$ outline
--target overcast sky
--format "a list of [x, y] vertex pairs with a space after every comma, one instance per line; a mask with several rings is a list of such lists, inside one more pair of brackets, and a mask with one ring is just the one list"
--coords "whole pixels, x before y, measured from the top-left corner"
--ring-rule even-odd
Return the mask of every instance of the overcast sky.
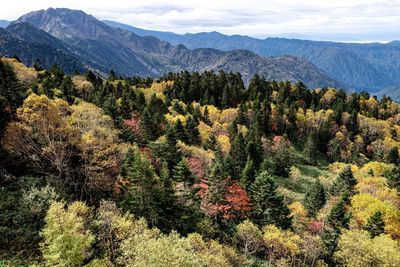
[[91, 14], [100, 19], [112, 20], [147, 29], [178, 32], [176, 33], [218, 31], [230, 35], [235, 34], [248, 35], [261, 38], [270, 36], [304, 38], [318, 40], [369, 42], [373, 41], [386, 42], [391, 40], [400, 39], [400, 0], [241, 0], [203, 0], [199, 1], [191, 0], [170, 0], [166, 1], [154, 0], [133, 0], [127, 1], [111, 0], [82, 0], [78, 1], [72, 0], [8, 0], [3, 2], [0, 11], [0, 19], [13, 20], [30, 11], [55, 7], [65, 7], [73, 9], [79, 9]]

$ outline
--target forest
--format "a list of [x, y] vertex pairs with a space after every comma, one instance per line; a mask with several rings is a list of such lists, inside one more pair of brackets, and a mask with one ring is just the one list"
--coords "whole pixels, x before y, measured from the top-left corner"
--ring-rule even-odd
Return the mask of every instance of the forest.
[[111, 70], [106, 80], [90, 71], [67, 76], [57, 65], [47, 70], [38, 66], [26, 67], [16, 58], [1, 58], [0, 66], [0, 266], [294, 266], [400, 266], [400, 105], [387, 97], [377, 98], [365, 92], [348, 92], [334, 88], [309, 89], [302, 83], [269, 81], [256, 74], [248, 84], [244, 84], [241, 74], [218, 71], [168, 73], [158, 79], [138, 77], [120, 78]]

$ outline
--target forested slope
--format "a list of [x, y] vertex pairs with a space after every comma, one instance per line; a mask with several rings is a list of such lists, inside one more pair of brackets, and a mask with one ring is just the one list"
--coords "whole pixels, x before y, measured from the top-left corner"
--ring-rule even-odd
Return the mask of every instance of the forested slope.
[[0, 201], [0, 264], [14, 266], [33, 264], [48, 266], [340, 266], [400, 266], [400, 166], [400, 105], [388, 98], [378, 100], [367, 93], [349, 94], [344, 91], [330, 88], [310, 90], [302, 83], [268, 81], [255, 74], [246, 89], [239, 73], [190, 72], [171, 73], [158, 80], [136, 77], [120, 79], [111, 72], [107, 81], [90, 72], [69, 76], [57, 67], [39, 71], [25, 67], [15, 59], [1, 59], [0, 64], [0, 184], [1, 188]]

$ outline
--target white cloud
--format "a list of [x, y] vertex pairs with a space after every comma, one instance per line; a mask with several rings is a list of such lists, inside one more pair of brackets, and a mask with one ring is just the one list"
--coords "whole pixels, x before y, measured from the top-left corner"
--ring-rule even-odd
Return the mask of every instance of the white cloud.
[[400, 0], [267, 0], [205, 0], [201, 1], [169, 0], [168, 2], [159, 0], [107, 1], [103, 0], [93, 1], [43, 0], [30, 1], [12, 0], [2, 4], [0, 12], [0, 19], [7, 19], [12, 20], [32, 10], [45, 9], [49, 7], [65, 7], [75, 9], [81, 9], [101, 19], [109, 19], [139, 27], [156, 30], [171, 31], [180, 33], [208, 31], [218, 31], [228, 34], [242, 34], [260, 37], [273, 36], [304, 36], [305, 38], [356, 41], [370, 40], [379, 41], [387, 41], [393, 39], [400, 39]]

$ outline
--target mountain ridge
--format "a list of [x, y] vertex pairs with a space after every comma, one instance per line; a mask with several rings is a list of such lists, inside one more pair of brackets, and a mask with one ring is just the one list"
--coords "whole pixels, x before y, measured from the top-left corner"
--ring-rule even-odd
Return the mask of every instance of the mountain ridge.
[[259, 39], [252, 37], [240, 35], [225, 35], [218, 32], [210, 32], [178, 34], [169, 32], [162, 32], [145, 30], [121, 23], [109, 21], [104, 22], [112, 26], [126, 29], [141, 35], [152, 35], [169, 42], [174, 45], [180, 43], [186, 46], [190, 49], [194, 49], [200, 47], [208, 47], [218, 49], [225, 51], [235, 49], [247, 49], [263, 56], [274, 56], [291, 55], [305, 58], [334, 78], [361, 90], [366, 89], [373, 91], [385, 87], [400, 83], [400, 41], [394, 41], [387, 44], [373, 43], [367, 43], [363, 44], [355, 43], [346, 43], [280, 38], [271, 38]]
[[58, 39], [66, 45], [73, 56], [81, 59], [87, 65], [106, 74], [109, 69], [114, 69], [119, 75], [130, 76], [136, 75], [158, 77], [169, 72], [176, 72], [184, 70], [194, 71], [217, 70], [223, 70], [242, 73], [246, 82], [256, 73], [270, 79], [296, 81], [302, 81], [312, 88], [325, 86], [346, 87], [346, 85], [332, 78], [312, 64], [305, 60], [297, 57], [262, 57], [250, 51], [236, 50], [228, 52], [205, 48], [191, 50], [183, 46], [174, 46], [167, 42], [151, 36], [142, 37], [124, 29], [117, 29], [106, 24], [92, 16], [78, 10], [48, 8], [50, 9], [34, 11], [24, 15], [9, 25], [10, 30], [17, 23], [28, 23]]

